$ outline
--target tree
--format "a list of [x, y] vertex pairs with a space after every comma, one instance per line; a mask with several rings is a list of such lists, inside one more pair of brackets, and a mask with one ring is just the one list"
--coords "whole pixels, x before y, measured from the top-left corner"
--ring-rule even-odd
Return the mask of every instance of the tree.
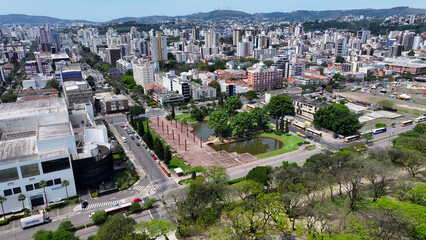
[[132, 213], [136, 213], [141, 211], [142, 209], [139, 203], [140, 202], [133, 202], [130, 207], [130, 212]]
[[376, 125], [375, 123], [375, 128], [385, 128], [386, 126], [386, 124], [382, 123], [377, 123]]
[[340, 104], [331, 104], [316, 111], [314, 115], [314, 119], [313, 123], [317, 126], [326, 128], [340, 134], [345, 135], [352, 134], [360, 129], [362, 125], [359, 121], [357, 116], [351, 113], [350, 112], [348, 107], [344, 105]]
[[340, 56], [336, 56], [336, 58], [335, 62], [338, 63], [344, 63], [345, 61], [344, 57]]
[[5, 197], [0, 195], [0, 204], [2, 209], [2, 213], [5, 220], [6, 219], [4, 209], [3, 203], [8, 199]]
[[166, 165], [169, 165], [172, 158], [172, 153], [169, 146], [166, 146], [165, 150], [164, 151], [164, 158], [163, 160]]
[[229, 119], [229, 117], [228, 113], [224, 110], [219, 110], [212, 112], [210, 115], [207, 123], [208, 127], [213, 128], [214, 130], [214, 135], [218, 137], [225, 137], [229, 135], [231, 130], [232, 129], [228, 123]]
[[86, 80], [91, 87], [95, 87], [96, 84], [94, 80], [93, 76], [89, 75], [86, 79]]
[[134, 234], [135, 227], [136, 223], [134, 219], [125, 217], [124, 216], [120, 214], [115, 214], [117, 215], [110, 216], [102, 227], [101, 227], [96, 235], [96, 240], [119, 240], [128, 236], [133, 236]]
[[125, 75], [128, 76], [133, 76], [133, 69], [128, 69], [125, 71]]
[[61, 184], [64, 188], [65, 186], [66, 191], [66, 195], [68, 199], [69, 198], [68, 191], [68, 189], [67, 189], [69, 185], [69, 181], [67, 180], [63, 180]]
[[98, 211], [96, 211], [92, 217], [92, 222], [97, 225], [104, 223], [105, 223], [105, 222], [107, 218], [106, 212], [102, 210]]
[[25, 209], [24, 202], [26, 198], [26, 195], [25, 195], [21, 193], [21, 194], [18, 195], [18, 201], [21, 201], [22, 203], [22, 209]]
[[257, 98], [257, 95], [255, 91], [251, 90], [245, 93], [245, 98], [250, 101], [255, 100], [253, 99]]
[[243, 104], [241, 100], [237, 97], [236, 96], [232, 96], [225, 102], [224, 107], [228, 113], [228, 114], [233, 115], [235, 115], [235, 113], [237, 110], [242, 108]]
[[141, 107], [143, 106], [138, 106], [139, 105], [135, 106], [131, 106], [129, 110], [129, 113], [135, 117], [137, 118], [140, 115], [145, 113], [145, 108]]
[[53, 238], [53, 233], [54, 232], [50, 231], [44, 229], [40, 229], [38, 230], [33, 234], [32, 239], [35, 240], [52, 240]]
[[172, 104], [172, 109], [171, 116], [170, 114], [171, 119], [175, 119], [175, 115], [174, 104]]
[[216, 97], [220, 97], [221, 95], [221, 87], [219, 83], [220, 82], [214, 81], [212, 81], [207, 85], [216, 89]]
[[150, 149], [153, 149], [154, 143], [153, 137], [152, 136], [150, 132], [149, 126], [147, 123], [146, 128], [147, 126], [147, 131], [145, 132], [144, 139], [145, 142]]
[[199, 108], [195, 106], [194, 106], [191, 111], [190, 114], [191, 114], [191, 118], [195, 118], [198, 121], [203, 121], [206, 115], [205, 116], [205, 112], [204, 112]]
[[47, 186], [47, 182], [45, 180], [41, 180], [39, 183], [39, 187], [43, 188], [45, 200], [46, 202], [47, 207], [48, 205], [48, 201], [45, 189]]
[[416, 53], [412, 50], [410, 50], [410, 52], [406, 55], [410, 56], [414, 56], [415, 54]]
[[242, 135], [248, 131], [249, 130], [253, 129], [253, 120], [248, 112], [242, 112], [234, 116], [230, 119], [230, 124], [233, 130], [233, 135]]
[[139, 120], [137, 125], [138, 125], [137, 131], [138, 129], [138, 135], [142, 137], [144, 136], [145, 131], [143, 123], [143, 121]]
[[259, 166], [254, 168], [249, 171], [246, 177], [246, 179], [251, 180], [253, 180], [264, 185], [264, 186], [268, 185], [268, 182], [270, 178], [268, 174], [271, 169], [271, 167], [269, 166]]
[[67, 231], [72, 231], [74, 230], [74, 226], [71, 221], [68, 220], [66, 221], [61, 222], [58, 228], [58, 230], [61, 229], [63, 229]]
[[278, 129], [278, 118], [283, 115], [290, 115], [294, 114], [294, 106], [292, 101], [288, 96], [284, 95], [276, 95], [271, 98], [269, 103], [268, 106], [269, 113], [276, 118], [276, 129]]
[[151, 222], [140, 222], [137, 226], [136, 228], [147, 235], [150, 239], [156, 239], [161, 236], [163, 236], [166, 240], [168, 239], [167, 234], [171, 232], [175, 229], [175, 227], [174, 223], [167, 221], [162, 219], [158, 220], [154, 218]]
[[395, 105], [393, 101], [385, 99], [383, 100], [381, 100], [377, 102], [377, 105], [384, 109], [393, 109]]
[[270, 119], [269, 116], [267, 116], [265, 109], [258, 107], [254, 107], [249, 113], [250, 117], [253, 122], [254, 128], [256, 130], [262, 130], [268, 127], [267, 126], [267, 125]]
[[164, 148], [162, 142], [159, 137], [157, 137], [154, 142], [153, 151], [154, 149], [154, 151], [160, 159], [163, 159], [164, 157]]
[[56, 79], [52, 78], [53, 79], [48, 80], [46, 84], [45, 89], [53, 88], [59, 90], [59, 83]]

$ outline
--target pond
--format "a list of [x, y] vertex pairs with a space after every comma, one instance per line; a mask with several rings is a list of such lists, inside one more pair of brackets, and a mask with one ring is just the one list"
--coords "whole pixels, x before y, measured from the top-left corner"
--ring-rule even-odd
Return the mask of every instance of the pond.
[[206, 142], [210, 136], [212, 136], [214, 129], [210, 129], [207, 125], [207, 121], [201, 121], [203, 122], [198, 122], [190, 123], [190, 125], [194, 130], [195, 135], [200, 138], [201, 136], [204, 143], [205, 142]]
[[278, 150], [284, 147], [284, 143], [281, 141], [273, 138], [263, 137], [256, 137], [251, 139], [235, 142], [219, 145], [209, 145], [217, 151], [222, 150], [229, 152], [236, 152], [240, 154], [245, 153], [249, 153], [253, 155], [257, 155], [273, 151]]

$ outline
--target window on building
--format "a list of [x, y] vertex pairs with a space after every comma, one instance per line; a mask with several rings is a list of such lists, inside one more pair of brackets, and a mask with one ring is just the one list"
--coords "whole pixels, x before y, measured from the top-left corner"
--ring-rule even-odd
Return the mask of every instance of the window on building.
[[42, 162], [42, 165], [43, 173], [49, 173], [66, 169], [69, 169], [70, 167], [69, 159], [67, 158], [61, 158], [63, 159], [59, 159], [48, 161]]
[[16, 167], [12, 168], [11, 168], [0, 170], [0, 182], [6, 182], [19, 179], [19, 177], [18, 172]]
[[30, 191], [34, 190], [34, 187], [31, 183], [30, 185], [26, 185], [26, 187], [25, 185], [26, 191]]
[[10, 189], [6, 189], [8, 190], [4, 190], [4, 196], [8, 196], [12, 195], [12, 190]]
[[54, 184], [57, 185], [61, 184], [62, 183], [61, 178], [56, 178], [58, 179], [54, 179]]
[[39, 184], [40, 183], [35, 183], [34, 185], [34, 189], [40, 189], [41, 188]]
[[13, 188], [13, 192], [14, 194], [18, 194], [22, 192], [20, 187], [15, 187], [17, 188]]
[[21, 169], [22, 177], [25, 178], [40, 175], [40, 172], [39, 167], [37, 163], [33, 164], [31, 164], [22, 166], [20, 167]]
[[48, 180], [47, 182], [46, 180], [46, 185], [49, 186], [53, 186], [53, 180]]

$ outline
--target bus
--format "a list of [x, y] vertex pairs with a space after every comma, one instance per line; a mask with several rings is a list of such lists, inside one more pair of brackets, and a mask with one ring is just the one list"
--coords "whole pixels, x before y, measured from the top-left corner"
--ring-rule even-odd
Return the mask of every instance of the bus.
[[108, 217], [115, 214], [122, 213], [126, 212], [130, 210], [131, 203], [124, 203], [124, 204], [116, 206], [115, 206], [111, 208], [106, 209], [105, 211]]
[[305, 126], [297, 122], [292, 122], [292, 125], [297, 128], [304, 130], [305, 130]]
[[415, 122], [419, 123], [420, 122], [426, 121], [426, 116], [421, 116], [417, 118], [416, 117]]
[[310, 134], [318, 137], [322, 137], [322, 133], [313, 129], [309, 128], [308, 127], [306, 131]]
[[382, 133], [387, 131], [388, 130], [384, 127], [382, 128], [375, 129], [371, 132], [374, 134], [377, 134]]
[[399, 124], [402, 126], [407, 126], [413, 124], [413, 120], [406, 120], [408, 121], [404, 121]]
[[307, 137], [303, 134], [299, 132], [296, 132], [296, 134], [303, 138], [305, 138]]
[[352, 135], [354, 136], [349, 136], [344, 138], [345, 141], [348, 142], [354, 141], [360, 139], [360, 135]]
[[360, 134], [361, 137], [363, 137], [367, 134], [369, 134], [373, 132], [374, 131], [371, 130], [361, 133]]

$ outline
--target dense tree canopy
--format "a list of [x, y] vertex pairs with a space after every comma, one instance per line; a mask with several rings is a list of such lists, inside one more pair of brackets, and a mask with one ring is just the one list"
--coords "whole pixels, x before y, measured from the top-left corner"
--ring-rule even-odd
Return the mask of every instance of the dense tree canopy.
[[343, 135], [347, 135], [352, 134], [358, 131], [362, 126], [362, 125], [359, 121], [357, 116], [353, 114], [349, 111], [348, 107], [342, 104], [332, 104], [318, 110], [314, 115], [314, 119], [313, 123], [317, 126], [322, 127]]
[[243, 104], [241, 100], [236, 96], [231, 96], [233, 97], [228, 98], [225, 103], [224, 106], [224, 110], [225, 108], [229, 115], [235, 115], [236, 111], [242, 108]]

